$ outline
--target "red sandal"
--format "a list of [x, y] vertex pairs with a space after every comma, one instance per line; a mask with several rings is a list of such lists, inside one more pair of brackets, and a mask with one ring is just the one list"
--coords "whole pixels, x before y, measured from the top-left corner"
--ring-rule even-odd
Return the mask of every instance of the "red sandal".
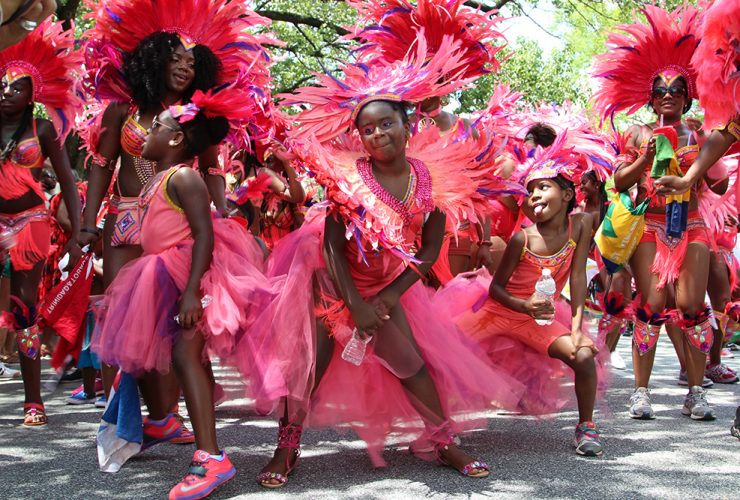
[[26, 403], [24, 406], [24, 418], [23, 425], [29, 427], [48, 425], [48, 419], [43, 404], [33, 403]]
[[[300, 455], [300, 441], [302, 433], [302, 426], [291, 423], [285, 426], [280, 424], [278, 435], [278, 444], [277, 449], [289, 449], [294, 451], [290, 454], [294, 457], [293, 465], [290, 464], [290, 455], [286, 461], [286, 470], [285, 474], [266, 471], [262, 472], [256, 477], [256, 481], [263, 487], [271, 489], [276, 489], [284, 487], [288, 480], [288, 475], [297, 467], [298, 459]], [[273, 485], [272, 480], [279, 481]]]

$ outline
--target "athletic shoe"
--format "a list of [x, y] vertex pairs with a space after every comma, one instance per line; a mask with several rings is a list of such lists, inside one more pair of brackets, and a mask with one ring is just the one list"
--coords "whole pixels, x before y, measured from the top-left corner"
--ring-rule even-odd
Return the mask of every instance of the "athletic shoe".
[[715, 418], [714, 410], [711, 408], [706, 399], [706, 391], [702, 388], [698, 386], [692, 386], [685, 398], [682, 410], [682, 414], [689, 416], [695, 420], [714, 420]]
[[[175, 442], [175, 439], [182, 438], [185, 430], [189, 435], [189, 439], [188, 444], [194, 442], [194, 435], [189, 431], [185, 427], [179, 419], [173, 414], [169, 414], [162, 422], [154, 422], [146, 418], [143, 425], [143, 436], [142, 451], [156, 444], [168, 441]], [[182, 440], [177, 444], [185, 444]]]
[[105, 395], [104, 394], [99, 396], [97, 400], [95, 401], [94, 406], [98, 408], [105, 408], [107, 405], [107, 399]]
[[[94, 386], [95, 395], [98, 396], [102, 394], [104, 394], [104, 389], [102, 381], [102, 379], [98, 378], [96, 378]], [[73, 391], [72, 394], [73, 395], [84, 391], [84, 384], [82, 384]]]
[[593, 422], [582, 422], [576, 426], [574, 440], [574, 444], [576, 453], [583, 456], [601, 456], [603, 452], [603, 448], [600, 441], [600, 434], [598, 429]]
[[611, 353], [611, 365], [614, 369], [619, 370], [626, 370], [626, 363], [618, 352], [615, 351]]
[[707, 365], [705, 372], [705, 376], [711, 379], [713, 382], [723, 384], [730, 384], [738, 382], [738, 376], [736, 372], [727, 366], [721, 363], [713, 365]]
[[10, 378], [12, 379], [21, 377], [21, 372], [18, 370], [12, 369], [6, 366], [4, 363], [0, 362], [0, 378]]
[[192, 500], [204, 498], [211, 494], [217, 487], [231, 479], [235, 474], [235, 469], [223, 451], [220, 458], [215, 458], [205, 451], [198, 449], [195, 453], [187, 474], [182, 481], [173, 487], [169, 493], [169, 500]]
[[96, 401], [96, 395], [89, 395], [83, 391], [81, 391], [71, 395], [67, 399], [67, 404], [72, 405], [76, 405], [91, 404]]
[[727, 348], [723, 348], [720, 353], [720, 355], [722, 358], [726, 358], [730, 359], [734, 358], [734, 355], [732, 351]]
[[179, 436], [177, 436], [170, 440], [171, 443], [176, 444], [191, 444], [195, 443], [195, 437], [193, 432], [189, 430], [185, 424], [185, 420], [180, 414], [175, 412], [174, 415], [181, 425], [181, 431]]
[[80, 380], [82, 379], [82, 371], [77, 368], [72, 368], [71, 370], [64, 373], [60, 378], [60, 382], [68, 382]]
[[[687, 372], [683, 371], [680, 371], [678, 379], [677, 384], [681, 386], [688, 386], [688, 381]], [[705, 376], [703, 379], [702, 386], [704, 388], [708, 388], [713, 386], [714, 382], [710, 379]]]
[[646, 420], [655, 418], [654, 412], [651, 405], [649, 388], [639, 387], [634, 392], [630, 398], [630, 403], [629, 416], [634, 419], [644, 419]]

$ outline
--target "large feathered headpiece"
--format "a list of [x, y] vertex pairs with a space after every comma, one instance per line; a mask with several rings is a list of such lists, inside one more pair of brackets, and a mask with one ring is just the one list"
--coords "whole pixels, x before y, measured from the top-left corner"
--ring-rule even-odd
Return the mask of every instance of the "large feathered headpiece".
[[500, 70], [501, 62], [497, 56], [504, 46], [505, 39], [498, 27], [503, 18], [498, 17], [495, 10], [487, 13], [464, 6], [462, 0], [418, 0], [415, 5], [406, 0], [348, 0], [349, 4], [358, 11], [359, 19], [349, 37], [358, 39], [363, 45], [356, 50], [362, 63], [377, 60], [386, 64], [404, 59], [407, 53], [415, 50], [422, 32], [429, 56], [441, 50], [445, 37], [451, 37], [460, 47], [466, 67], [462, 75], [465, 79]]
[[361, 109], [371, 101], [384, 100], [399, 102], [418, 102], [431, 97], [443, 96], [460, 88], [472, 80], [463, 78], [462, 74], [465, 70], [464, 55], [450, 37], [445, 37], [434, 55], [427, 59], [427, 49], [424, 35], [420, 32], [417, 47], [395, 64], [373, 65], [358, 64], [343, 66], [344, 79], [340, 79], [331, 75], [317, 74], [318, 79], [317, 86], [299, 88], [294, 94], [280, 94], [284, 106], [298, 105], [311, 107], [294, 117], [301, 127], [296, 127], [296, 132], [303, 136], [314, 136], [320, 141], [327, 141], [349, 130]]
[[698, 96], [704, 112], [705, 126], [714, 127], [725, 125], [740, 113], [740, 0], [720, 0], [713, 3], [703, 14], [698, 32], [701, 42], [692, 59], [692, 66], [697, 75], [696, 84]]
[[567, 134], [560, 134], [551, 146], [544, 148], [538, 146], [531, 157], [525, 162], [525, 166], [522, 178], [522, 184], [525, 188], [532, 180], [541, 179], [548, 179], [560, 176], [572, 182], [577, 183], [584, 170], [582, 162], [579, 161], [579, 155], [573, 152], [573, 148], [567, 145]]
[[121, 71], [124, 53], [131, 53], [144, 38], [158, 32], [176, 33], [184, 47], [190, 48], [198, 44], [209, 48], [222, 63], [221, 82], [231, 82], [246, 68], [250, 68], [251, 81], [255, 86], [263, 88], [269, 84], [269, 55], [263, 44], [267, 43], [278, 44], [271, 36], [250, 34], [247, 29], [269, 25], [270, 21], [249, 9], [246, 0], [85, 0], [85, 4], [91, 11], [86, 17], [96, 20], [95, 25], [85, 33], [87, 56], [86, 64], [89, 70], [88, 85], [95, 89], [96, 98], [103, 100], [129, 101], [131, 96]]
[[593, 105], [603, 119], [611, 118], [614, 113], [625, 110], [629, 115], [650, 102], [653, 82], [657, 78], [663, 78], [668, 84], [679, 75], [684, 78], [688, 86], [689, 97], [696, 97], [695, 74], [690, 62], [699, 41], [696, 35], [698, 11], [694, 6], [685, 5], [671, 13], [657, 6], [645, 6], [642, 10], [648, 24], [639, 23], [619, 25], [617, 29], [622, 32], [611, 32], [607, 40], [608, 51], [596, 57], [592, 74], [599, 80], [599, 87], [592, 97]]
[[33, 91], [33, 101], [44, 105], [62, 143], [74, 124], [75, 115], [82, 109], [83, 102], [80, 96], [78, 86], [83, 60], [82, 53], [74, 48], [74, 34], [72, 30], [64, 30], [61, 23], [55, 23], [47, 20], [20, 42], [0, 52], [0, 73], [10, 83], [25, 77], [31, 78]]

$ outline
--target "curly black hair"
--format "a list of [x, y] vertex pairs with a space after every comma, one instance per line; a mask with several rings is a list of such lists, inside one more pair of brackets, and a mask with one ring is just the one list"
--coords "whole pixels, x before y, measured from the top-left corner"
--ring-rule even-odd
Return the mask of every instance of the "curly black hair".
[[[124, 57], [123, 71], [125, 80], [131, 89], [134, 102], [138, 105], [142, 112], [158, 110], [166, 92], [166, 79], [165, 68], [175, 50], [181, 42], [177, 34], [164, 32], [157, 32], [143, 39], [132, 53], [127, 53]], [[201, 45], [197, 45], [192, 49], [195, 60], [195, 75], [192, 83], [183, 97], [183, 101], [188, 101], [196, 90], [205, 91], [215, 86], [222, 66], [220, 61], [210, 49]]]

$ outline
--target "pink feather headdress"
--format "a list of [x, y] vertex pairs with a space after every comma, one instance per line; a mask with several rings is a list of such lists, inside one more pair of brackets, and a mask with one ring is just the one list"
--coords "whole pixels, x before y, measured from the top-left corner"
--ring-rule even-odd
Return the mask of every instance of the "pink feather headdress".
[[196, 45], [207, 46], [223, 64], [219, 82], [233, 81], [246, 68], [250, 68], [251, 83], [258, 88], [266, 88], [270, 80], [269, 70], [270, 57], [263, 44], [281, 44], [269, 35], [248, 33], [248, 28], [268, 26], [271, 20], [258, 15], [248, 8], [246, 0], [86, 0], [85, 4], [91, 11], [86, 17], [95, 20], [95, 25], [85, 32], [86, 62], [89, 72], [88, 83], [99, 100], [130, 101], [130, 92], [121, 73], [124, 53], [131, 53], [144, 38], [158, 32], [176, 33], [185, 48], [191, 48]]
[[373, 101], [386, 100], [397, 102], [418, 102], [431, 97], [443, 96], [461, 88], [473, 79], [462, 76], [466, 66], [464, 54], [450, 37], [444, 37], [437, 52], [427, 59], [427, 49], [424, 36], [421, 32], [416, 49], [408, 53], [403, 59], [392, 64], [365, 65], [361, 64], [343, 66], [344, 80], [330, 75], [317, 74], [318, 86], [298, 88], [294, 94], [280, 94], [283, 106], [299, 105], [311, 107], [296, 116], [294, 120], [300, 124], [294, 131], [302, 136], [314, 136], [320, 141], [326, 141], [350, 130], [357, 115], [363, 107]]
[[657, 6], [645, 6], [642, 10], [648, 23], [623, 24], [616, 27], [623, 33], [611, 32], [607, 40], [608, 51], [596, 57], [592, 73], [599, 81], [599, 87], [592, 97], [592, 103], [603, 120], [611, 118], [616, 112], [625, 110], [630, 115], [650, 102], [653, 82], [658, 77], [663, 77], [667, 82], [679, 75], [687, 81], [689, 97], [696, 97], [695, 74], [690, 62], [699, 41], [696, 34], [698, 11], [694, 6], [685, 5], [671, 13]]
[[419, 43], [419, 33], [423, 30], [428, 56], [436, 53], [441, 49], [445, 37], [451, 37], [459, 44], [466, 66], [462, 78], [476, 78], [488, 73], [500, 71], [501, 61], [496, 56], [505, 45], [494, 43], [506, 41], [498, 26], [502, 19], [495, 10], [487, 13], [464, 6], [462, 0], [418, 0], [415, 5], [406, 0], [348, 0], [349, 4], [358, 12], [359, 18], [349, 37], [358, 39], [363, 45], [356, 50], [361, 62], [372, 62], [377, 59], [386, 64], [401, 60]]
[[574, 153], [573, 148], [567, 145], [567, 134], [559, 134], [554, 143], [547, 148], [537, 147], [532, 157], [525, 162], [525, 166], [522, 184], [525, 188], [532, 180], [541, 179], [548, 179], [561, 176], [572, 182], [577, 183], [584, 172], [583, 164], [579, 160], [578, 155]]
[[699, 28], [700, 43], [691, 61], [693, 68], [697, 75], [696, 84], [698, 96], [704, 112], [705, 127], [717, 127], [725, 125], [740, 113], [740, 0], [720, 0], [714, 2], [702, 15]]
[[32, 81], [33, 101], [44, 105], [62, 143], [70, 131], [76, 115], [82, 108], [83, 102], [79, 92], [79, 80], [82, 70], [83, 57], [80, 51], [74, 49], [74, 35], [73, 30], [64, 31], [61, 22], [55, 23], [47, 20], [20, 42], [0, 52], [0, 75], [6, 77], [9, 83], [28, 76]]

